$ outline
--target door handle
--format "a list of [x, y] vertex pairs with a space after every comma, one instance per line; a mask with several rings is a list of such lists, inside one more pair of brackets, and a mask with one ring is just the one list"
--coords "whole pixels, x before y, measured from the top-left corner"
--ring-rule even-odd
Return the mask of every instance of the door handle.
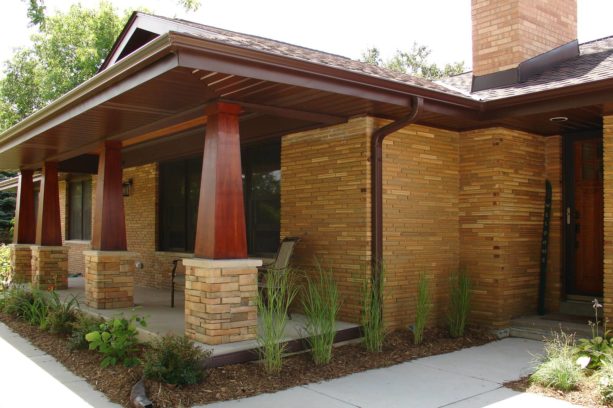
[[571, 208], [569, 207], [567, 207], [566, 212], [566, 224], [569, 225], [571, 224]]

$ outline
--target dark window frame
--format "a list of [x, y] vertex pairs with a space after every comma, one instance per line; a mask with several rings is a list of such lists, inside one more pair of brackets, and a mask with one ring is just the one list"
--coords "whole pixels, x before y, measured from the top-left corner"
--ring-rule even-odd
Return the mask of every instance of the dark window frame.
[[[90, 241], [92, 233], [92, 202], [93, 196], [92, 185], [92, 181], [91, 177], [79, 177], [68, 180], [67, 184], [66, 199], [67, 204], [66, 215], [66, 234], [67, 240], [75, 240]], [[80, 188], [80, 195], [77, 197], [73, 196], [76, 188]], [[81, 201], [77, 207], [75, 204], [74, 199]]]

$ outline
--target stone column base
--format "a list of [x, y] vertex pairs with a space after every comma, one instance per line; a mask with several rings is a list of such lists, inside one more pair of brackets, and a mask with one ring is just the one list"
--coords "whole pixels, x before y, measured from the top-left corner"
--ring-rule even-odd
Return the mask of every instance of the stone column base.
[[11, 273], [10, 280], [14, 283], [25, 283], [29, 284], [32, 283], [32, 255], [31, 244], [10, 244], [11, 258], [10, 260], [11, 264]]
[[98, 309], [102, 309], [125, 308], [133, 306], [134, 268], [135, 257], [139, 254], [123, 251], [108, 251], [89, 250], [83, 251], [85, 266], [85, 284], [86, 304], [91, 307]]
[[262, 264], [262, 260], [250, 259], [228, 260], [213, 260], [198, 258], [183, 260], [186, 276], [185, 299], [185, 333], [187, 337], [206, 344], [213, 345], [255, 339], [257, 326], [257, 308], [256, 304], [258, 292], [257, 281], [257, 267]]
[[63, 289], [67, 289], [68, 285], [68, 248], [61, 246], [47, 246], [31, 245], [31, 252], [32, 286], [42, 290]]

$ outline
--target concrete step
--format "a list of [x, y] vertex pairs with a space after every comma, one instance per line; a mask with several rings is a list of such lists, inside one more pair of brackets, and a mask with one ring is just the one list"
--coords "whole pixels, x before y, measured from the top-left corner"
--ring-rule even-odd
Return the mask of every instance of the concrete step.
[[593, 319], [594, 314], [594, 310], [591, 301], [585, 301], [568, 300], [560, 302], [560, 313], [563, 314], [577, 316], [581, 316]]
[[511, 321], [510, 336], [535, 340], [542, 340], [549, 337], [555, 332], [563, 331], [569, 334], [574, 333], [576, 338], [591, 338], [592, 334], [591, 328], [588, 324], [586, 318], [585, 323], [579, 323], [580, 319], [575, 316], [553, 315], [545, 316], [530, 316], [515, 319]]

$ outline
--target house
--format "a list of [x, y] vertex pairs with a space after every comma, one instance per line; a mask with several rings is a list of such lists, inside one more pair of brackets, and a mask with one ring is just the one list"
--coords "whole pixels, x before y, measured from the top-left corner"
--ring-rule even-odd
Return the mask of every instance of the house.
[[[269, 256], [284, 236], [300, 236], [293, 262], [307, 271], [315, 256], [333, 271], [343, 297], [342, 320], [359, 322], [361, 284], [370, 277], [372, 260], [386, 263], [384, 314], [389, 327], [405, 326], [414, 320], [416, 281], [423, 272], [431, 278], [436, 317], [445, 316], [449, 275], [462, 268], [473, 278], [473, 320], [497, 328], [506, 328], [513, 317], [536, 313], [547, 179], [553, 188], [544, 299], [547, 311], [557, 312], [566, 300], [582, 301], [603, 296], [606, 315], [613, 315], [613, 183], [613, 141], [613, 37], [577, 44], [576, 0], [472, 0], [473, 36], [473, 72], [434, 82], [302, 47], [189, 22], [140, 13], [134, 13], [96, 76], [0, 135], [0, 168], [20, 170], [13, 264], [16, 275], [41, 285], [66, 286], [66, 273], [85, 271], [87, 302], [94, 307], [109, 308], [131, 305], [133, 284], [167, 288], [172, 258], [186, 258], [186, 334], [209, 345], [254, 338], [257, 257]], [[36, 201], [33, 175], [40, 170], [40, 192]]]

